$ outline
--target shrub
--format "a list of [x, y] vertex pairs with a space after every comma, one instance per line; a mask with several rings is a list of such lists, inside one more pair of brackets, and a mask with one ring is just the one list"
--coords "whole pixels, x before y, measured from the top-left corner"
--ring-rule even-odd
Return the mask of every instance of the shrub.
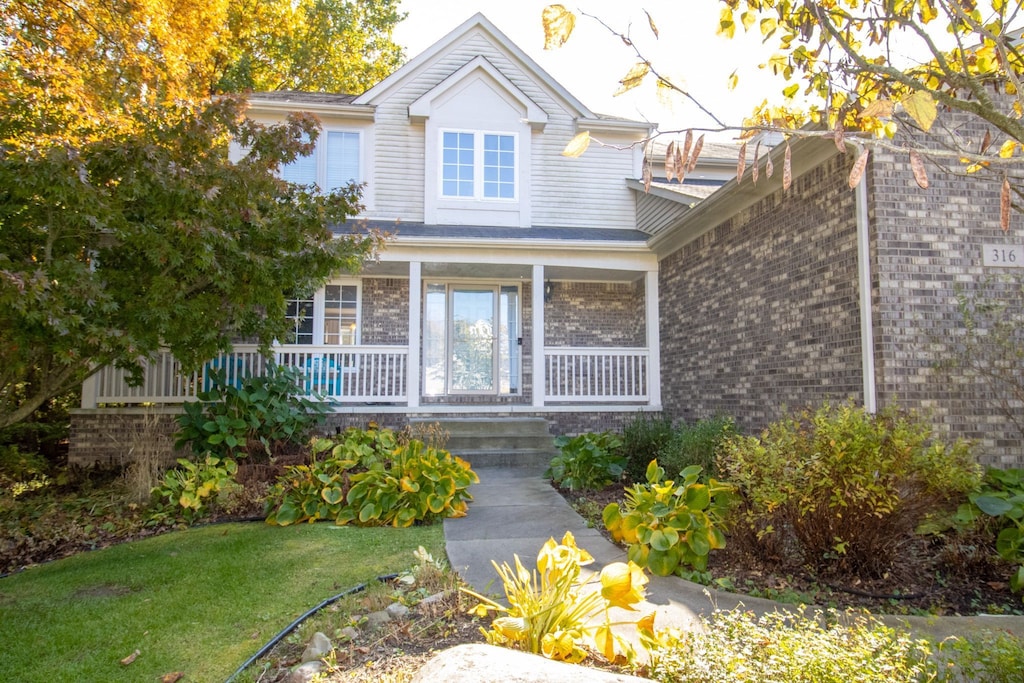
[[730, 503], [731, 487], [711, 479], [708, 484], [699, 483], [700, 466], [691, 466], [681, 473], [682, 481], [677, 486], [674, 480], [663, 481], [665, 473], [655, 460], [650, 463], [646, 473], [647, 485], [638, 484], [626, 489], [624, 507], [612, 502], [604, 509], [603, 518], [605, 525], [615, 540], [629, 544], [628, 558], [640, 566], [649, 568], [653, 573], [664, 576], [675, 573], [683, 577], [707, 583], [710, 578], [706, 574], [709, 553], [713, 549], [725, 548], [726, 540], [721, 528], [721, 521]]
[[[464, 515], [471, 496], [466, 489], [479, 479], [467, 463], [445, 451], [425, 446], [422, 441], [412, 440], [400, 444], [391, 430], [349, 428], [341, 437], [340, 443], [322, 439], [314, 445], [314, 458], [309, 464], [289, 467], [272, 488], [267, 500], [268, 523], [284, 526], [304, 521], [332, 520], [339, 524], [410, 526], [414, 523]], [[322, 461], [315, 458], [319, 453], [328, 453]]]
[[815, 569], [847, 574], [881, 575], [891, 566], [903, 544], [913, 538], [914, 530], [929, 515], [948, 510], [978, 485], [980, 474], [966, 444], [959, 442], [951, 446], [929, 441], [930, 429], [908, 416], [890, 408], [874, 416], [849, 403], [837, 408], [826, 405], [816, 412], [806, 411], [770, 425], [759, 437], [733, 437], [723, 443], [719, 462], [724, 475], [737, 486], [741, 502], [729, 520], [758, 554], [780, 560], [793, 552], [800, 563]]
[[560, 450], [560, 454], [551, 460], [550, 466], [545, 473], [555, 484], [571, 491], [601, 489], [620, 479], [624, 471], [625, 459], [616, 453], [622, 444], [622, 438], [608, 431], [599, 433], [587, 433], [574, 437], [560, 436], [556, 438], [554, 443]]
[[988, 683], [1018, 683], [1024, 670], [1024, 639], [1005, 632], [980, 631], [975, 633], [947, 638], [939, 644], [939, 650], [948, 664], [941, 673], [939, 680], [946, 681], [984, 681]]
[[261, 454], [269, 457], [277, 454], [285, 444], [302, 444], [312, 427], [323, 421], [328, 409], [322, 402], [309, 399], [302, 393], [302, 373], [296, 368], [269, 364], [264, 375], [244, 378], [240, 386], [226, 383], [224, 370], [211, 371], [212, 389], [198, 393], [199, 401], [184, 403], [184, 413], [177, 418], [180, 428], [175, 435], [175, 449], [189, 445], [198, 456], [208, 452], [222, 458]]
[[640, 413], [623, 428], [622, 445], [619, 450], [619, 454], [626, 459], [626, 472], [633, 481], [640, 481], [645, 477], [646, 469], [650, 461], [658, 457], [659, 452], [672, 436], [672, 425], [671, 420], [652, 416], [646, 413]]
[[[615, 661], [620, 652], [631, 658], [632, 648], [611, 630], [625, 623], [648, 629], [653, 625], [653, 613], [637, 622], [611, 623], [608, 611], [611, 606], [632, 610], [644, 597], [648, 579], [636, 564], [616, 562], [603, 567], [598, 577], [600, 590], [588, 590], [579, 579], [581, 567], [593, 562], [593, 558], [584, 550], [577, 547], [573, 535], [567, 531], [560, 544], [549, 538], [537, 556], [537, 569], [532, 572], [523, 567], [518, 557], [514, 556], [515, 566], [493, 564], [501, 579], [507, 601], [507, 607], [465, 588], [460, 590], [481, 601], [470, 611], [484, 618], [493, 612], [503, 614], [493, 620], [490, 629], [481, 629], [488, 643], [539, 654], [554, 660], [578, 662], [587, 657], [582, 645], [588, 644], [610, 661]], [[596, 621], [603, 614], [603, 622]]]
[[677, 629], [641, 633], [642, 643], [651, 656], [647, 677], [665, 683], [711, 683], [717, 681], [800, 681], [806, 683], [844, 683], [848, 681], [897, 683], [933, 680], [938, 668], [929, 658], [934, 649], [927, 640], [914, 640], [908, 633], [896, 630], [870, 617], [816, 614], [812, 617], [805, 616], [802, 610], [797, 613], [771, 612], [759, 617], [748, 611], [715, 611], [710, 618], [701, 617], [705, 627], [684, 632]]
[[988, 468], [981, 488], [969, 494], [969, 501], [960, 505], [955, 519], [963, 525], [981, 521], [983, 514], [994, 519], [995, 548], [1000, 557], [1009, 562], [1017, 565], [1010, 578], [1010, 586], [1016, 593], [1024, 589], [1024, 470], [1018, 469], [1001, 470], [994, 468]]
[[179, 467], [168, 471], [165, 475], [163, 483], [153, 490], [159, 500], [151, 517], [151, 522], [165, 522], [179, 517], [190, 524], [209, 514], [213, 508], [221, 505], [225, 499], [241, 488], [234, 478], [238, 468], [234, 460], [221, 458], [207, 453], [203, 461], [195, 462], [185, 459], [178, 459]]
[[701, 420], [691, 425], [682, 424], [676, 427], [667, 441], [657, 452], [657, 459], [670, 478], [676, 478], [680, 472], [693, 465], [700, 466], [707, 476], [718, 476], [716, 461], [716, 452], [722, 441], [736, 434], [734, 420], [730, 417], [716, 417], [711, 419]]

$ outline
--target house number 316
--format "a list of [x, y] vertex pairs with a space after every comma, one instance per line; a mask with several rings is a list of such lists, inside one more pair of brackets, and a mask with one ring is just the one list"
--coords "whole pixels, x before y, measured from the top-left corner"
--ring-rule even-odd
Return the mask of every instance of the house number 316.
[[1005, 245], [984, 245], [984, 252], [983, 263], [986, 266], [999, 267], [1024, 267], [1024, 250], [1021, 246]]

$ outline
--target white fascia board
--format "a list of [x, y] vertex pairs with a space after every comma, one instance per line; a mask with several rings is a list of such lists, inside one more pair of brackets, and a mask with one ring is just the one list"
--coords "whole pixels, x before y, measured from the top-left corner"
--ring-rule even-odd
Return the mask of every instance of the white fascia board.
[[620, 133], [643, 132], [646, 137], [650, 137], [657, 127], [657, 123], [652, 123], [622, 119], [608, 119], [588, 117], [581, 117], [576, 120], [576, 131], [582, 131], [587, 130], [591, 132], [606, 133]]
[[430, 63], [449, 49], [451, 45], [462, 39], [474, 30], [480, 30], [489, 36], [495, 44], [505, 51], [515, 60], [539, 83], [544, 85], [580, 117], [591, 118], [595, 115], [580, 101], [554, 79], [482, 14], [478, 12], [450, 32], [426, 50], [412, 59], [392, 74], [355, 99], [353, 103], [363, 105], [372, 104], [393, 90], [401, 87], [404, 81], [414, 76], [421, 67]]
[[691, 206], [697, 202], [703, 201], [704, 198], [696, 195], [691, 195], [684, 192], [669, 190], [652, 184], [649, 190], [646, 190], [643, 182], [632, 178], [627, 178], [626, 183], [627, 187], [637, 192], [665, 199], [680, 204]]
[[431, 261], [513, 265], [574, 265], [580, 267], [643, 271], [657, 269], [657, 256], [643, 243], [601, 242], [571, 243], [555, 240], [530, 240], [524, 244], [522, 240], [488, 240], [484, 250], [479, 239], [407, 239], [395, 238], [386, 244], [379, 255], [381, 261]]
[[[741, 183], [734, 177], [718, 190], [685, 213], [674, 225], [661, 231], [647, 243], [658, 255], [659, 259], [667, 257], [689, 242], [782, 188], [782, 165], [786, 144], [775, 146], [770, 154], [776, 169], [772, 178], [764, 178], [756, 186], [746, 173]], [[839, 153], [831, 137], [804, 137], [792, 143], [792, 178], [796, 179]]]
[[309, 112], [320, 115], [333, 116], [350, 119], [373, 121], [375, 117], [375, 108], [367, 105], [337, 104], [298, 102], [285, 102], [274, 100], [249, 99], [249, 109], [256, 113], [288, 114], [295, 112]]
[[484, 72], [516, 102], [527, 112], [526, 119], [533, 130], [543, 130], [548, 120], [548, 114], [483, 56], [479, 55], [450, 75], [410, 104], [408, 110], [410, 118], [416, 121], [423, 121], [432, 115], [434, 101], [455, 87], [477, 70]]

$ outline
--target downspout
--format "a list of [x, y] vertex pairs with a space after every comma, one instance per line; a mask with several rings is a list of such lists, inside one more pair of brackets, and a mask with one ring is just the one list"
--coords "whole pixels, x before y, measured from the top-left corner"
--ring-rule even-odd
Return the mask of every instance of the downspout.
[[876, 392], [871, 290], [871, 271], [867, 187], [867, 180], [862, 178], [855, 188], [855, 217], [857, 229], [858, 263], [858, 273], [860, 296], [861, 340], [864, 406], [869, 413], [877, 413], [877, 397]]

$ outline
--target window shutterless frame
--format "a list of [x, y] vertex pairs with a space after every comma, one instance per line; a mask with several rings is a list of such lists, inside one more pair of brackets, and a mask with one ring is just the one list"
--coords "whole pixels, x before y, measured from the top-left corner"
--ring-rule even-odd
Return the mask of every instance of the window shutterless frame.
[[444, 200], [516, 201], [518, 197], [519, 151], [519, 136], [516, 132], [441, 129], [439, 133], [439, 146], [438, 195]]

